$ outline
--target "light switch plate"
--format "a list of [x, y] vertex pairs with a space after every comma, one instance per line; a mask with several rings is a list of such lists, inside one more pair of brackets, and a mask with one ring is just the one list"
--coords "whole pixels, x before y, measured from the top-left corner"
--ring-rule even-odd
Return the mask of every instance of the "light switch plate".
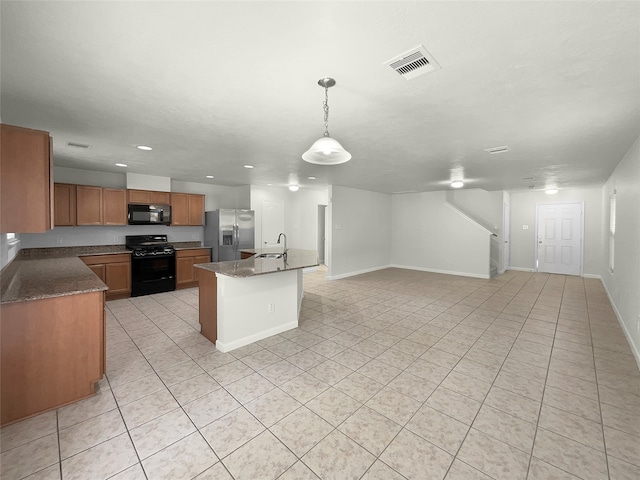
[[522, 229], [524, 230], [528, 230], [529, 226], [527, 225], [522, 225]]

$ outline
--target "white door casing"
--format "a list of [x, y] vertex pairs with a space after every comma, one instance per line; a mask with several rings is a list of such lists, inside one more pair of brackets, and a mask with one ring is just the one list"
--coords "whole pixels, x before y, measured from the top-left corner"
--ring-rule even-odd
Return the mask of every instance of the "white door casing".
[[581, 275], [582, 271], [583, 227], [583, 205], [579, 203], [569, 204], [537, 204], [536, 261], [537, 270], [541, 272], [572, 275]]
[[510, 264], [510, 204], [504, 202], [503, 207], [503, 270], [505, 271], [509, 270]]

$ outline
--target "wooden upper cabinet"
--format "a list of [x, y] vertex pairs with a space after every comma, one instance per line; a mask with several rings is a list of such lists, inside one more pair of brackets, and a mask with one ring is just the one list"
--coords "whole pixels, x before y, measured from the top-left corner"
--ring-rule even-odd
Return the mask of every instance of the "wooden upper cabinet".
[[104, 222], [103, 207], [103, 188], [94, 186], [76, 185], [77, 211], [77, 225], [102, 225]]
[[172, 209], [171, 214], [171, 224], [175, 226], [185, 226], [189, 225], [189, 195], [182, 193], [171, 193], [171, 205]]
[[205, 196], [203, 195], [190, 194], [188, 198], [189, 210], [189, 225], [196, 226], [200, 226], [204, 225], [205, 198]]
[[175, 226], [200, 226], [204, 225], [205, 196], [199, 194], [171, 193], [172, 220], [171, 224]]
[[169, 205], [171, 202], [171, 196], [170, 192], [151, 191], [143, 190], [127, 190], [128, 203], [139, 204], [156, 204]]
[[0, 214], [0, 233], [38, 233], [51, 229], [53, 225], [53, 207], [52, 198], [53, 194], [51, 148], [51, 140], [48, 132], [1, 124], [0, 180]]
[[170, 205], [171, 200], [171, 196], [170, 192], [149, 191], [149, 196], [150, 204]]
[[76, 185], [55, 183], [54, 186], [54, 226], [76, 226]]
[[127, 191], [123, 189], [117, 189], [103, 188], [103, 225], [127, 225]]

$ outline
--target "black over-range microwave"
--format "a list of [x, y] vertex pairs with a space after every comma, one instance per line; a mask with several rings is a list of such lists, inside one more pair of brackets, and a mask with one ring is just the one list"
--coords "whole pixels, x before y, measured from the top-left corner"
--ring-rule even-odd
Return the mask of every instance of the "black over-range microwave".
[[171, 225], [171, 205], [157, 205], [135, 204], [128, 204], [128, 225]]

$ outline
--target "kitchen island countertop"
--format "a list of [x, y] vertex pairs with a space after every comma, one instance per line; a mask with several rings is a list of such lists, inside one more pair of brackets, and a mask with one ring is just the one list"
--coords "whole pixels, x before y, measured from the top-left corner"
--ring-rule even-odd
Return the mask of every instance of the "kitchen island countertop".
[[[286, 256], [281, 258], [258, 258], [254, 256], [250, 258], [242, 260], [236, 260], [221, 262], [199, 264], [193, 265], [197, 268], [210, 271], [214, 273], [237, 278], [247, 277], [301, 269], [318, 266], [317, 252], [313, 250], [289, 249]], [[242, 250], [245, 252], [260, 254], [265, 253], [281, 253], [283, 250], [265, 249], [255, 249], [251, 250]]]

